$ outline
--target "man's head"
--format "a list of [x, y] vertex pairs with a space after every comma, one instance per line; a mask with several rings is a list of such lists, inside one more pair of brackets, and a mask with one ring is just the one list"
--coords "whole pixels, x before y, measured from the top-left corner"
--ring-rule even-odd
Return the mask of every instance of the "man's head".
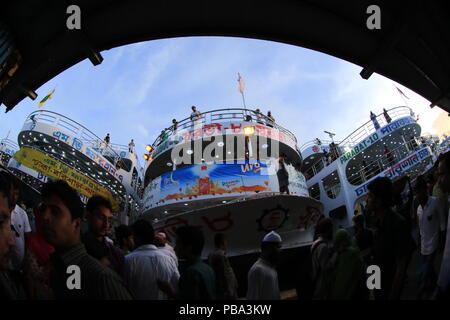
[[13, 210], [18, 203], [19, 201], [21, 192], [21, 188], [19, 180], [15, 177], [11, 177], [12, 189], [12, 200], [10, 204], [10, 209]]
[[87, 219], [88, 223], [89, 231], [97, 237], [103, 237], [107, 235], [110, 229], [113, 216], [111, 204], [109, 200], [101, 196], [97, 195], [90, 198], [86, 206]]
[[84, 212], [84, 207], [76, 191], [69, 186], [65, 181], [59, 180], [57, 181], [45, 183], [42, 188], [41, 194], [43, 201], [39, 209], [42, 219], [42, 229], [45, 240], [52, 245], [58, 250], [68, 249], [76, 245], [80, 242], [80, 236], [81, 222]]
[[204, 236], [202, 232], [198, 227], [190, 226], [182, 226], [176, 230], [176, 241], [175, 250], [178, 257], [182, 259], [186, 259], [191, 260], [201, 256], [204, 244]]
[[364, 227], [365, 219], [363, 214], [357, 214], [353, 216], [352, 220], [354, 225], [356, 229], [363, 229]]
[[390, 179], [386, 177], [377, 178], [370, 183], [367, 188], [368, 188], [369, 194], [368, 192], [367, 205], [368, 209], [375, 212], [379, 212], [387, 209], [393, 205], [393, 192], [392, 183]]
[[327, 240], [332, 240], [333, 236], [333, 223], [331, 219], [329, 218], [324, 218], [320, 219], [316, 226], [316, 234]]
[[15, 238], [12, 233], [10, 223], [10, 211], [9, 198], [11, 191], [11, 182], [6, 175], [1, 174], [0, 177], [0, 270], [5, 269], [8, 264], [10, 255], [12, 252], [15, 245]]
[[278, 233], [272, 231], [265, 235], [265, 236], [262, 241], [261, 246], [261, 256], [273, 264], [275, 264], [279, 261], [281, 250], [282, 244], [282, 240]]
[[428, 198], [427, 183], [425, 177], [422, 175], [421, 175], [417, 177], [415, 182], [414, 185], [414, 192], [416, 196], [419, 203], [424, 203], [426, 202]]
[[215, 247], [218, 248], [225, 250], [227, 247], [227, 241], [226, 237], [224, 233], [216, 233], [214, 237], [214, 239]]
[[196, 111], [196, 107], [194, 106], [190, 107], [193, 109], [191, 110], [195, 112]]
[[118, 243], [118, 245], [122, 248], [126, 248], [129, 250], [133, 250], [134, 248], [134, 240], [132, 232], [132, 230], [129, 226], [125, 225], [119, 225], [115, 230], [116, 239]]
[[155, 246], [160, 247], [165, 247], [167, 240], [165, 234], [161, 232], [160, 232], [156, 234], [155, 233], [154, 242]]
[[439, 160], [438, 171], [438, 186], [445, 192], [450, 192], [450, 151], [440, 156]]
[[176, 124], [175, 123], [177, 122], [176, 119], [172, 119], [172, 123]]
[[146, 220], [140, 219], [135, 222], [131, 227], [133, 234], [135, 244], [136, 248], [143, 245], [154, 244], [154, 239], [155, 235], [154, 230], [151, 224], [151, 223]]

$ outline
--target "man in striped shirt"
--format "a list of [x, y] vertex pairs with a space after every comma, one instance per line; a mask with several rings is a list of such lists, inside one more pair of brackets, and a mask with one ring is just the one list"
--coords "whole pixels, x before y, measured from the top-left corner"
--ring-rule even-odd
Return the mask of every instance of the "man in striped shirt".
[[109, 268], [102, 264], [96, 259], [87, 254], [86, 250], [80, 239], [80, 233], [81, 221], [84, 210], [83, 205], [77, 193], [63, 180], [44, 184], [41, 195], [44, 202], [39, 209], [42, 215], [43, 221], [42, 227], [45, 240], [55, 247], [55, 251], [51, 256], [51, 261], [54, 269], [51, 278], [51, 285], [56, 299], [128, 300], [132, 298], [131, 294], [119, 276]]

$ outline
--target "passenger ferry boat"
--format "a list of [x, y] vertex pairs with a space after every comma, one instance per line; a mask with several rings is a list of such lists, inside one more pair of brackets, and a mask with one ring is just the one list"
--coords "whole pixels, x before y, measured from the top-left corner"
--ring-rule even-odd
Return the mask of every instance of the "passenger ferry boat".
[[5, 139], [0, 140], [0, 162], [3, 166], [7, 166], [8, 163], [10, 159], [14, 156], [15, 152], [19, 149], [18, 145], [13, 141], [7, 138], [3, 138]]
[[307, 184], [310, 195], [324, 204], [325, 214], [334, 219], [336, 226], [343, 228], [351, 227], [353, 215], [363, 210], [368, 191], [367, 186], [370, 182], [378, 177], [386, 177], [395, 180], [406, 174], [412, 179], [432, 166], [436, 158], [428, 140], [420, 139], [421, 127], [417, 122], [413, 112], [409, 107], [401, 106], [388, 110], [389, 123], [383, 114], [376, 115], [377, 127], [373, 120], [369, 120], [354, 131], [340, 142], [314, 140], [306, 143], [301, 148], [301, 154], [304, 159], [302, 169], [307, 180]]
[[[214, 234], [221, 232], [226, 234], [228, 239], [228, 249], [227, 254], [231, 257], [254, 253], [259, 251], [262, 238], [268, 232], [274, 230], [280, 234], [283, 240], [283, 248], [293, 248], [309, 244], [313, 239], [314, 228], [323, 211], [323, 205], [308, 195], [305, 178], [300, 171], [302, 157], [297, 146], [297, 139], [290, 131], [271, 121], [261, 114], [251, 110], [239, 108], [228, 108], [205, 112], [197, 117], [184, 119], [178, 122], [176, 127], [165, 129], [152, 145], [147, 146], [148, 153], [145, 169], [143, 207], [143, 217], [153, 222], [156, 231], [165, 232], [170, 242], [174, 242], [176, 228], [185, 225], [200, 226], [204, 231], [206, 243], [203, 251], [205, 255], [214, 249]], [[289, 175], [289, 194], [281, 193], [277, 176], [279, 154], [286, 155], [285, 167]]]
[[139, 214], [141, 208], [143, 175], [137, 154], [127, 146], [115, 144], [107, 144], [95, 134], [82, 125], [58, 113], [43, 110], [31, 113], [26, 119], [18, 138], [20, 148], [9, 161], [8, 168], [19, 177], [31, 180], [38, 190], [49, 179], [61, 179], [66, 181], [79, 192], [81, 199], [85, 204], [91, 195], [100, 194], [111, 200], [114, 211], [118, 213], [114, 224], [127, 224], [133, 218]]

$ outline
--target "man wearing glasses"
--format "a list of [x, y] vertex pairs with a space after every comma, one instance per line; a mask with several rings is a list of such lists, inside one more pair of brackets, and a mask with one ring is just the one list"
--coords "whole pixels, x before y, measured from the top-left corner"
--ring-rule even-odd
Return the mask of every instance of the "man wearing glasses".
[[88, 200], [86, 207], [86, 215], [88, 226], [88, 231], [83, 235], [82, 240], [88, 253], [92, 256], [97, 259], [103, 264], [109, 267], [115, 271], [121, 276], [123, 276], [124, 256], [120, 249], [113, 245], [107, 237], [110, 229], [113, 217], [112, 208], [110, 201], [100, 196], [94, 196]]

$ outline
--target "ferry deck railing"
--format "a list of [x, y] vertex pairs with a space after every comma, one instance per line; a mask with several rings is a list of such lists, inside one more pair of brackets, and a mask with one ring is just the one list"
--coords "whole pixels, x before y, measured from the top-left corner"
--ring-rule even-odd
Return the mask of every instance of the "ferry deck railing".
[[[406, 156], [412, 153], [422, 146], [427, 144], [421, 142], [417, 139], [413, 138], [391, 150], [389, 150], [392, 155], [392, 157], [390, 161], [384, 153], [380, 155], [374, 160], [364, 166], [360, 165], [361, 169], [355, 172], [352, 176], [348, 178], [349, 182], [354, 185], [358, 185], [370, 179]], [[304, 173], [306, 180], [310, 179], [331, 163], [324, 158], [322, 158], [317, 161], [307, 170]]]
[[[345, 138], [339, 143], [339, 147], [347, 148], [346, 147], [351, 148], [363, 140], [370, 135], [376, 132], [375, 126], [372, 120], [368, 120], [368, 121], [358, 128]], [[408, 116], [414, 116], [414, 113], [411, 108], [404, 106], [400, 106], [387, 110], [387, 112], [390, 117], [392, 121], [394, 121], [400, 118]], [[387, 125], [388, 123], [383, 113], [379, 113], [376, 117], [377, 122], [379, 123], [380, 127]]]
[[[177, 132], [184, 129], [188, 129], [207, 124], [224, 122], [229, 120], [252, 121], [272, 127], [284, 133], [292, 139], [297, 145], [297, 140], [294, 134], [285, 128], [275, 122], [270, 120], [266, 115], [257, 112], [253, 110], [241, 108], [226, 108], [222, 109], [218, 109], [204, 112], [193, 120], [190, 116], [176, 123], [178, 124]], [[152, 145], [153, 146], [157, 146], [174, 135], [173, 125], [162, 131]]]
[[370, 162], [354, 173], [347, 180], [353, 185], [359, 185], [369, 180], [383, 171], [394, 165], [402, 159], [411, 154], [412, 154], [419, 149], [429, 145], [425, 143], [419, 143], [416, 139], [412, 139], [390, 151], [393, 157], [390, 159], [384, 154], [377, 159]]
[[[35, 123], [40, 122], [48, 124], [64, 130], [68, 133], [71, 134], [85, 144], [96, 149], [100, 149], [100, 153], [106, 157], [116, 166], [117, 162], [119, 161], [120, 157], [116, 150], [123, 151], [128, 151], [128, 146], [116, 144], [107, 143], [84, 126], [73, 120], [63, 115], [51, 111], [43, 110], [32, 112], [26, 119], [24, 123], [31, 122]], [[109, 155], [108, 154], [112, 155], [112, 159]]]
[[311, 147], [315, 145], [320, 145], [328, 146], [332, 143], [334, 142], [337, 145], [341, 143], [337, 141], [327, 140], [320, 140], [320, 144], [316, 142], [319, 142], [315, 139], [314, 139], [303, 144], [299, 149], [302, 152]]
[[5, 138], [1, 140], [0, 141], [0, 146], [6, 146], [16, 151], [19, 150], [19, 146], [13, 141], [9, 139]]

